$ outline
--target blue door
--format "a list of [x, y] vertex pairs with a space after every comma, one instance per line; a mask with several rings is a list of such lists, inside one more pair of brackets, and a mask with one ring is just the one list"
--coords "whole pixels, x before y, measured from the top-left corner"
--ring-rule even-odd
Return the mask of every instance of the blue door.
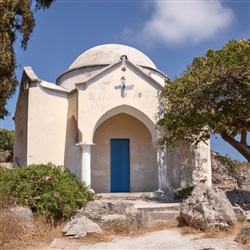
[[130, 166], [129, 139], [111, 139], [111, 192], [130, 192]]

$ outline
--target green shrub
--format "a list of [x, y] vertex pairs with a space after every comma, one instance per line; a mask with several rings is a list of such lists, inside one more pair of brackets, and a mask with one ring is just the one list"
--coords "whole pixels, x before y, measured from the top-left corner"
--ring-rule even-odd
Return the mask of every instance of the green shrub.
[[228, 171], [232, 173], [236, 172], [237, 169], [239, 164], [240, 164], [240, 162], [236, 160], [232, 160], [228, 155], [224, 156], [218, 154], [218, 155], [215, 156], [216, 161], [217, 160], [228, 169]]
[[182, 189], [177, 190], [175, 193], [175, 198], [176, 200], [180, 200], [181, 201], [186, 199], [191, 195], [194, 188], [194, 186], [190, 186]]
[[93, 194], [86, 185], [77, 179], [75, 175], [71, 174], [61, 166], [57, 166], [50, 163], [48, 164], [34, 165], [18, 167], [14, 169], [0, 169], [0, 200], [2, 204], [11, 205], [7, 203], [11, 200], [14, 204], [12, 205], [18, 205], [29, 206], [34, 213], [40, 213], [45, 216], [51, 221], [57, 221], [68, 218], [74, 215], [77, 209], [81, 208], [88, 201], [93, 200]]
[[13, 152], [14, 140], [14, 133], [15, 133], [14, 131], [10, 131], [6, 129], [0, 129], [0, 149], [3, 151], [9, 151]]

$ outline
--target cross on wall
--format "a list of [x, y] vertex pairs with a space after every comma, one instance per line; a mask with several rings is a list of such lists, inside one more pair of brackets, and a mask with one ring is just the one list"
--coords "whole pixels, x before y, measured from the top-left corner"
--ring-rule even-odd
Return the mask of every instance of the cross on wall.
[[121, 97], [125, 98], [127, 95], [127, 90], [133, 90], [134, 86], [133, 84], [127, 85], [126, 84], [126, 79], [123, 75], [121, 78], [121, 84], [113, 87], [116, 89], [120, 89], [121, 91]]

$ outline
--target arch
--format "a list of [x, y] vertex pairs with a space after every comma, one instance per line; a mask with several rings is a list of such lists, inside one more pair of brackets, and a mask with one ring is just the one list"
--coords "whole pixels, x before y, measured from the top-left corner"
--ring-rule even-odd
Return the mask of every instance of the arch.
[[157, 139], [157, 132], [156, 130], [154, 121], [147, 116], [146, 114], [135, 108], [131, 106], [127, 105], [121, 105], [111, 109], [101, 116], [95, 125], [92, 134], [92, 142], [96, 130], [103, 122], [115, 115], [123, 113], [127, 114], [136, 118], [140, 121], [147, 127], [150, 132], [151, 133], [153, 142], [155, 142]]

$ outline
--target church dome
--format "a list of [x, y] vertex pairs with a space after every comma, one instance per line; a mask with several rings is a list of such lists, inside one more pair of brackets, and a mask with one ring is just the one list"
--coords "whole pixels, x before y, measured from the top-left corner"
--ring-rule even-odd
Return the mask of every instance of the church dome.
[[70, 69], [80, 68], [82, 67], [98, 65], [111, 65], [118, 62], [120, 59], [122, 55], [126, 55], [129, 61], [135, 64], [136, 65], [142, 66], [149, 67], [156, 69], [156, 67], [154, 63], [144, 54], [140, 51], [134, 48], [128, 46], [116, 44], [104, 44], [106, 45], [102, 45], [94, 47], [86, 51], [82, 54], [73, 62], [69, 68]]

